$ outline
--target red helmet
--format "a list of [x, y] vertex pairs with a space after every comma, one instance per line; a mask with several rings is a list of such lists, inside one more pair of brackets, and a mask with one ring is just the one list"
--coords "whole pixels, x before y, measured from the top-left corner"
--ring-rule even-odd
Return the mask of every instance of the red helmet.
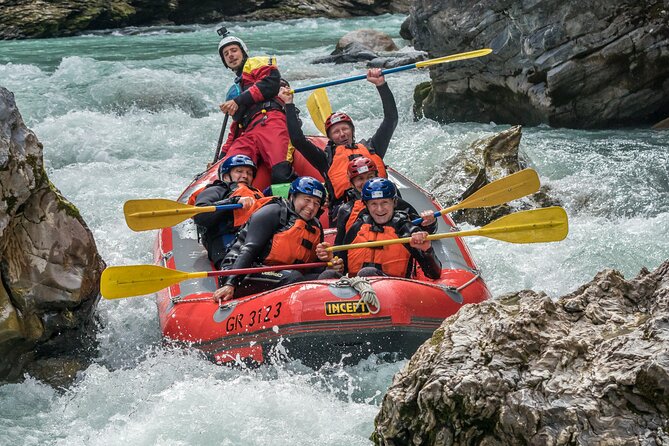
[[359, 175], [366, 173], [370, 171], [374, 171], [378, 173], [378, 169], [375, 163], [370, 159], [366, 157], [361, 156], [353, 159], [348, 163], [347, 170], [349, 180], [350, 180]]
[[352, 119], [346, 114], [342, 112], [335, 112], [328, 117], [325, 122], [325, 128], [326, 134], [328, 133], [330, 128], [335, 124], [342, 122], [347, 122], [353, 127], [354, 127]]

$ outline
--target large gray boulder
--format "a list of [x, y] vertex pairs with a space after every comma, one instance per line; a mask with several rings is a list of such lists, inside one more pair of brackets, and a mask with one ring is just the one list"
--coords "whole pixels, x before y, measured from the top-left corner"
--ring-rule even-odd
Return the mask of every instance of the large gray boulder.
[[541, 0], [522, 2], [507, 0], [480, 0], [472, 3], [450, 0], [415, 0], [409, 20], [403, 28], [403, 36], [413, 37], [414, 46], [436, 57], [487, 47], [494, 49], [494, 54], [482, 58], [443, 65], [431, 70], [432, 86], [420, 96], [425, 116], [444, 122], [469, 121], [532, 125], [544, 123], [557, 127], [594, 128], [654, 124], [669, 115], [669, 2], [652, 0], [573, 1]]
[[[475, 141], [468, 147], [456, 153], [442, 165], [438, 169], [426, 186], [445, 208], [465, 199], [486, 185], [514, 173], [531, 166], [531, 161], [518, 149], [523, 134], [521, 126], [513, 126], [507, 130]], [[550, 186], [542, 185], [538, 192], [510, 203], [484, 208], [463, 209], [450, 215], [456, 223], [466, 222], [478, 226], [483, 226], [500, 217], [516, 211], [544, 207], [561, 205], [560, 201], [552, 196]]]
[[49, 180], [43, 166], [42, 147], [34, 133], [25, 126], [15, 103], [13, 94], [0, 86], [0, 273], [2, 280], [0, 291], [0, 381], [19, 379], [25, 371], [56, 384], [72, 378], [90, 345], [93, 328], [91, 317], [99, 296], [99, 282], [104, 263], [98, 253], [92, 235], [75, 206], [66, 200]]
[[423, 344], [404, 369], [396, 375], [376, 418], [373, 439], [378, 445], [605, 445], [657, 445], [669, 443], [669, 260], [653, 272], [643, 269], [637, 277], [628, 282], [615, 270], [603, 270], [589, 283], [556, 301], [543, 294], [528, 290], [510, 294], [476, 305], [468, 305], [444, 322], [429, 341]]

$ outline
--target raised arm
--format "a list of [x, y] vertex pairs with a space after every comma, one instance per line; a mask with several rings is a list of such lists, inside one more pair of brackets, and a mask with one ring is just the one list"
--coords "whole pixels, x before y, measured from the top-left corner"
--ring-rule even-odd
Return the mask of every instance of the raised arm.
[[289, 88], [282, 88], [279, 96], [285, 103], [285, 110], [289, 135], [292, 144], [305, 158], [324, 177], [326, 177], [329, 166], [325, 152], [308, 140], [304, 134], [301, 127], [301, 123], [297, 115], [297, 111], [292, 99], [292, 95]]
[[374, 150], [376, 154], [382, 158], [384, 157], [395, 129], [398, 123], [398, 112], [394, 97], [387, 83], [383, 83], [377, 87], [382, 102], [384, 118], [376, 132], [368, 142], [367, 145]]

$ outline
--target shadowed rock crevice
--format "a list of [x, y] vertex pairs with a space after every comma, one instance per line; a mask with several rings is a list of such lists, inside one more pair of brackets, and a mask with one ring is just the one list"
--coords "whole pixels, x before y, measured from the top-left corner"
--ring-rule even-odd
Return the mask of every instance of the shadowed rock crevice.
[[15, 104], [13, 95], [6, 89], [0, 87], [0, 222], [0, 273], [3, 279], [0, 296], [0, 381], [20, 379], [25, 372], [56, 385], [61, 385], [74, 378], [76, 370], [86, 362], [84, 353], [94, 349], [94, 327], [92, 315], [99, 296], [99, 282], [104, 263], [98, 253], [91, 233], [74, 205], [66, 200], [48, 179], [43, 167], [42, 147], [33, 133], [26, 128]]
[[528, 290], [510, 294], [476, 305], [466, 306], [444, 322], [435, 335], [422, 346], [403, 370], [396, 375], [377, 417], [373, 440], [379, 445], [550, 444], [664, 444], [668, 442], [669, 414], [669, 260], [652, 272], [643, 269], [637, 277], [628, 281], [617, 271], [605, 270], [597, 274], [593, 281], [554, 301], [544, 294]]

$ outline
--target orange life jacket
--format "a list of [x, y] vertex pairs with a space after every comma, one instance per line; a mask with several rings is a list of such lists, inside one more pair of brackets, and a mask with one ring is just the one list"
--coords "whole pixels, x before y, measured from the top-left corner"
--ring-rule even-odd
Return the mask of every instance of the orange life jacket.
[[[411, 255], [407, 248], [402, 244], [394, 244], [381, 247], [352, 249], [347, 253], [348, 265], [348, 272], [352, 275], [357, 274], [363, 267], [372, 266], [381, 270], [389, 276], [400, 277], [405, 277], [407, 276]], [[393, 227], [386, 225], [382, 226], [383, 232], [372, 231], [372, 227], [370, 223], [366, 223], [361, 225], [360, 229], [351, 243], [358, 243], [376, 241], [389, 240], [398, 238], [396, 231]]]
[[379, 177], [387, 177], [385, 166], [381, 157], [370, 152], [368, 148], [361, 144], [356, 143], [355, 148], [351, 148], [344, 145], [337, 146], [333, 151], [333, 155], [332, 162], [328, 171], [328, 178], [332, 186], [334, 194], [334, 198], [338, 199], [343, 196], [344, 192], [352, 186], [348, 177], [347, 168], [349, 162], [353, 159], [362, 156], [369, 158], [376, 164]]
[[322, 230], [320, 226], [314, 225], [300, 218], [296, 218], [293, 224], [285, 230], [277, 233], [272, 237], [271, 248], [269, 253], [263, 261], [264, 265], [277, 265], [315, 262], [317, 259], [315, 251], [316, 245], [322, 241]]
[[365, 207], [365, 206], [361, 199], [355, 200], [351, 209], [351, 212], [347, 221], [345, 225], [345, 231], [348, 232], [354, 223], [357, 219], [360, 213]]
[[269, 201], [271, 197], [266, 197], [258, 190], [254, 188], [246, 186], [245, 184], [236, 183], [236, 187], [233, 185], [233, 193], [228, 197], [251, 197], [256, 201], [247, 209], [237, 209], [233, 210], [233, 227], [241, 227], [257, 209]]

